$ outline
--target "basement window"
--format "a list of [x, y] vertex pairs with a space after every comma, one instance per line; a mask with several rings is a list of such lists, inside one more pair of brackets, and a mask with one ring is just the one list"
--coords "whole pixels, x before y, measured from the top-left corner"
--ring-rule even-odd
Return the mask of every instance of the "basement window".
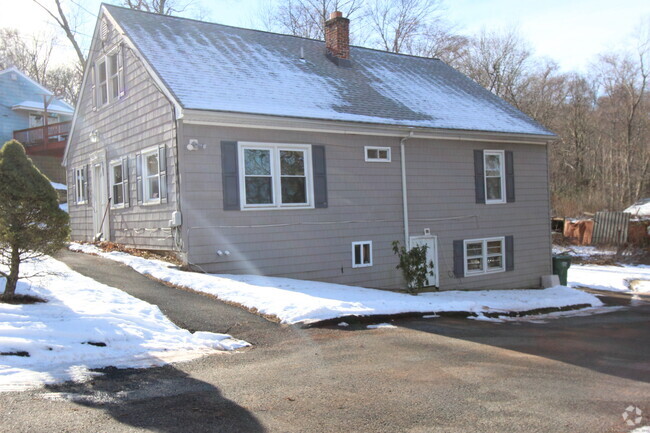
[[372, 254], [372, 241], [362, 241], [358, 242], [352, 242], [352, 267], [355, 268], [365, 267], [369, 267], [373, 265]]
[[391, 147], [382, 147], [364, 146], [365, 156], [365, 162], [391, 162]]

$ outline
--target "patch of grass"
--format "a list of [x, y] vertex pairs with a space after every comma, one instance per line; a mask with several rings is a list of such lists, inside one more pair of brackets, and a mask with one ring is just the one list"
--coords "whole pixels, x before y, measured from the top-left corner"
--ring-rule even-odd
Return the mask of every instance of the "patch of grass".
[[32, 304], [39, 303], [46, 303], [47, 301], [41, 298], [35, 296], [27, 295], [15, 295], [11, 298], [7, 299], [0, 295], [0, 303], [16, 305]]
[[163, 261], [169, 262], [178, 266], [182, 266], [183, 262], [178, 258], [174, 252], [170, 251], [147, 250], [134, 248], [108, 241], [96, 243], [96, 246], [106, 252], [111, 252], [113, 251], [122, 252], [143, 258], [148, 259], [162, 260]]

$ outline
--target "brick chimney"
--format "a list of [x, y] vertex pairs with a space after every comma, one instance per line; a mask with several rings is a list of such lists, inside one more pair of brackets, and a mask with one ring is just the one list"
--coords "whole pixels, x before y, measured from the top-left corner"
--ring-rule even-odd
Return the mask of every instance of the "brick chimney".
[[325, 38], [327, 54], [338, 59], [344, 59], [346, 60], [350, 58], [349, 37], [349, 26], [350, 20], [343, 17], [340, 11], [331, 12], [330, 19], [325, 22]]

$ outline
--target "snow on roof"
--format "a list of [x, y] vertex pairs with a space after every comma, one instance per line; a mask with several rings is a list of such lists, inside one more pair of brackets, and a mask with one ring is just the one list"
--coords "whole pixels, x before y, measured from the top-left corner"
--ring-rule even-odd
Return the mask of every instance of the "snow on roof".
[[650, 198], [646, 198], [638, 201], [631, 206], [623, 211], [629, 213], [636, 217], [650, 217]]
[[[62, 101], [57, 100], [53, 100], [48, 106], [47, 110], [51, 113], [70, 115], [74, 114], [74, 109], [66, 103]], [[44, 105], [42, 101], [30, 101], [26, 100], [12, 106], [12, 110], [29, 110], [44, 111]]]
[[545, 135], [554, 135], [524, 114], [439, 60], [395, 54], [351, 46], [351, 67], [339, 67], [326, 58], [324, 42], [320, 41], [142, 12], [108, 5], [103, 5], [185, 109], [233, 112], [417, 127]]

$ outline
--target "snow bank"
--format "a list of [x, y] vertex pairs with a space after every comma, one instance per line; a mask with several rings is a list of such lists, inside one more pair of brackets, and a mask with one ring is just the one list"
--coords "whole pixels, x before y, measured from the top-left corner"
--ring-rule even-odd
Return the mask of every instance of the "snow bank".
[[[609, 266], [583, 265], [572, 265], [568, 271], [568, 284], [572, 287], [587, 287], [601, 290], [625, 292], [645, 292], [650, 293], [650, 266], [641, 265]], [[635, 284], [634, 290], [631, 289], [630, 282], [636, 280], [640, 280], [640, 282]]]
[[[223, 350], [230, 350], [249, 345], [228, 335], [199, 332], [193, 334], [176, 326], [163, 315], [159, 308], [129, 295], [117, 289], [104, 285], [71, 270], [64, 264], [50, 257], [22, 264], [21, 271], [26, 274], [49, 273], [18, 282], [17, 293], [45, 298], [48, 302], [30, 305], [12, 305], [0, 303], [0, 353], [6, 353], [0, 356], [0, 391], [17, 390], [70, 380], [83, 380], [93, 375], [89, 369], [113, 366], [120, 368], [157, 366], [173, 361], [186, 360]], [[18, 352], [29, 352], [29, 357], [5, 355]], [[0, 293], [4, 288], [5, 280], [0, 278]]]
[[449, 291], [420, 294], [416, 296], [386, 291], [343, 285], [283, 278], [248, 275], [224, 275], [189, 273], [170, 268], [168, 263], [145, 259], [118, 252], [104, 252], [91, 245], [71, 244], [70, 249], [95, 254], [126, 264], [141, 273], [169, 283], [214, 295], [220, 299], [256, 309], [263, 314], [276, 316], [285, 324], [310, 323], [350, 315], [362, 316], [395, 314], [409, 312], [422, 312], [459, 311], [482, 312], [524, 311], [542, 308], [557, 307], [580, 304], [588, 304], [592, 306], [602, 306], [601, 301], [593, 295], [574, 289], [561, 286], [540, 290]]

